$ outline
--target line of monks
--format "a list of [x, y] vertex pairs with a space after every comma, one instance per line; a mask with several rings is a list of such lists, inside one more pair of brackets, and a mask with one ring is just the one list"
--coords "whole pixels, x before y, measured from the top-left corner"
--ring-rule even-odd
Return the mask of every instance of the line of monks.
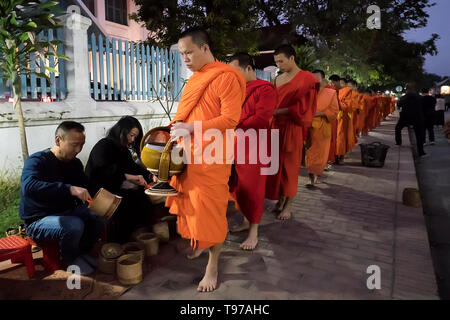
[[[326, 80], [325, 73], [321, 70], [316, 70], [311, 73], [299, 69], [295, 63], [295, 50], [287, 45], [277, 49], [274, 54], [274, 59], [282, 74], [275, 79], [273, 87], [269, 82], [258, 79], [253, 75], [254, 65], [251, 57], [245, 53], [237, 54], [231, 58], [231, 65], [243, 73], [247, 83], [247, 94], [242, 110], [241, 120], [237, 127], [245, 130], [251, 128], [256, 129], [267, 128], [279, 130], [279, 154], [280, 168], [275, 175], [263, 176], [260, 172], [261, 164], [235, 164], [230, 190], [233, 199], [244, 216], [242, 225], [230, 228], [232, 232], [249, 230], [248, 238], [240, 245], [243, 250], [253, 250], [258, 243], [257, 228], [262, 216], [264, 198], [278, 201], [274, 210], [279, 220], [291, 219], [291, 204], [297, 194], [298, 186], [298, 177], [302, 161], [302, 153], [305, 145], [305, 165], [308, 171], [310, 182], [307, 186], [312, 188], [324, 170], [330, 169], [332, 163], [343, 164], [344, 156], [354, 148], [360, 135], [365, 135], [395, 110], [395, 101], [393, 97], [372, 93], [368, 94], [358, 92], [356, 82], [334, 75], [329, 78], [331, 84]], [[253, 118], [259, 120], [249, 126]]]
[[[317, 69], [314, 73], [301, 70], [295, 63], [295, 50], [289, 45], [281, 46], [274, 51], [274, 60], [281, 73], [275, 80], [274, 84], [256, 78], [253, 58], [245, 52], [233, 56], [228, 64], [217, 61], [211, 52], [209, 35], [203, 29], [193, 28], [182, 33], [178, 42], [178, 49], [187, 67], [194, 72], [187, 83], [180, 100], [176, 114], [171, 124], [171, 139], [182, 141], [193, 134], [195, 121], [201, 121], [203, 131], [213, 128], [225, 133], [226, 129], [258, 130], [262, 129], [279, 130], [279, 169], [274, 175], [261, 175], [261, 169], [269, 166], [258, 159], [257, 163], [234, 163], [234, 170], [225, 157], [222, 163], [187, 164], [183, 173], [172, 178], [170, 184], [178, 191], [178, 195], [168, 197], [166, 203], [170, 213], [177, 216], [177, 229], [181, 236], [191, 241], [190, 259], [196, 258], [209, 248], [209, 257], [204, 276], [196, 289], [201, 292], [208, 292], [216, 289], [217, 283], [219, 254], [229, 230], [226, 215], [229, 200], [233, 199], [245, 217], [242, 225], [230, 227], [230, 231], [248, 230], [248, 236], [240, 248], [252, 251], [258, 244], [258, 228], [264, 209], [264, 199], [278, 200], [275, 209], [278, 218], [283, 220], [291, 218], [291, 206], [298, 189], [298, 178], [303, 156], [304, 143], [307, 147], [305, 161], [313, 184], [330, 162], [342, 163], [343, 158], [355, 145], [359, 134], [366, 134], [383, 120], [394, 108], [394, 99], [380, 95], [358, 93], [355, 83], [336, 76], [330, 77], [332, 87], [328, 83], [323, 72]], [[245, 152], [246, 159], [252, 149], [262, 145], [259, 141], [234, 152]], [[210, 147], [210, 142], [202, 142], [202, 151]], [[193, 155], [195, 146], [192, 142], [190, 146]]]

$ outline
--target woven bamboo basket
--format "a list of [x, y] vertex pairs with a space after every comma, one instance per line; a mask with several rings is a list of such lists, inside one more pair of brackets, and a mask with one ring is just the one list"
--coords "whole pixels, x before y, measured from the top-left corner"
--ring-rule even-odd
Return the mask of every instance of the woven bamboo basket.
[[127, 243], [126, 243], [122, 246], [126, 254], [136, 254], [140, 257], [143, 262], [145, 258], [145, 248], [141, 243], [137, 242], [129, 242]]
[[145, 248], [146, 256], [154, 256], [158, 254], [159, 250], [159, 238], [153, 233], [142, 233], [138, 238], [138, 242], [140, 242]]
[[136, 242], [138, 237], [142, 234], [145, 233], [149, 233], [151, 232], [150, 228], [146, 227], [142, 227], [137, 229], [131, 234], [131, 238], [133, 242]]
[[98, 269], [102, 272], [108, 274], [115, 274], [116, 270], [116, 263], [118, 258], [123, 255], [124, 251], [121, 245], [117, 243], [105, 243], [102, 247], [98, 259]]
[[422, 206], [422, 204], [419, 190], [414, 188], [405, 188], [403, 191], [403, 203], [404, 205], [418, 208]]
[[153, 233], [160, 239], [160, 242], [168, 242], [170, 237], [169, 231], [169, 227], [167, 222], [166, 221], [162, 221], [157, 223], [152, 226]]
[[141, 282], [143, 277], [142, 266], [142, 261], [141, 257], [137, 254], [126, 254], [118, 258], [116, 266], [116, 270], [118, 279], [121, 284], [128, 285], [133, 285], [137, 284]]

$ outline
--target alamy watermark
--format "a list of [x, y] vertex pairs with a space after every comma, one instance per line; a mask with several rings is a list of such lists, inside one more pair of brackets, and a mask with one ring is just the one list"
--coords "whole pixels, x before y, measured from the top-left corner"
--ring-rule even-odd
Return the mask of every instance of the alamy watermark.
[[[259, 164], [263, 165], [260, 169], [260, 175], [273, 175], [278, 172], [280, 155], [279, 152], [279, 129], [273, 129], [269, 130], [265, 129], [249, 129], [245, 130], [239, 129], [226, 129], [225, 132], [213, 128], [202, 131], [202, 121], [194, 121], [194, 129], [192, 134], [186, 129], [177, 129], [177, 136], [183, 137], [180, 143], [175, 146], [171, 151], [171, 159], [176, 164], [233, 164]], [[147, 147], [152, 148], [151, 142]], [[184, 155], [181, 151], [182, 148]]]
[[370, 5], [367, 9], [367, 13], [372, 15], [368, 16], [367, 23], [367, 28], [372, 30], [373, 29], [381, 29], [381, 10], [379, 6], [375, 5]]
[[367, 267], [366, 273], [371, 275], [367, 278], [366, 284], [368, 289], [371, 290], [377, 289], [377, 290], [381, 289], [381, 270], [379, 266], [377, 265], [371, 265]]
[[77, 289], [81, 289], [81, 279], [80, 274], [81, 276], [81, 270], [79, 266], [77, 265], [69, 265], [67, 269], [67, 273], [71, 273], [71, 275], [67, 278], [66, 283], [68, 289], [70, 290]]

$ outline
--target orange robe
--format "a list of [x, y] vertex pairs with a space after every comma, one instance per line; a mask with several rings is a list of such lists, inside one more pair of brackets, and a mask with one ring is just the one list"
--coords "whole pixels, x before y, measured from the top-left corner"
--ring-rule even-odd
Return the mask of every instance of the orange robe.
[[361, 106], [361, 95], [360, 93], [356, 91], [352, 91], [353, 112], [352, 116], [353, 124], [355, 132], [355, 139], [358, 134], [359, 134], [358, 127], [359, 117]]
[[325, 116], [315, 116], [312, 123], [312, 127], [310, 129], [310, 134], [311, 144], [310, 148], [306, 150], [305, 164], [310, 174], [321, 175], [327, 164], [331, 138], [331, 122], [335, 120], [339, 111], [337, 96], [336, 91], [333, 89], [324, 88], [319, 92], [317, 100], [317, 112], [321, 112], [325, 113]]
[[[199, 248], [206, 248], [225, 241], [228, 230], [226, 215], [229, 196], [228, 181], [230, 176], [231, 166], [231, 160], [227, 165], [228, 160], [226, 152], [222, 156], [223, 164], [218, 163], [208, 164], [203, 160], [200, 164], [188, 163], [185, 169], [180, 175], [172, 177], [171, 184], [178, 192], [177, 196], [167, 197], [166, 206], [170, 207], [169, 213], [177, 215], [177, 231], [184, 238], [191, 239], [191, 246]], [[172, 122], [181, 121], [188, 123], [201, 120], [203, 132], [209, 129], [218, 129], [224, 138], [221, 147], [226, 148], [225, 130], [235, 128], [239, 121], [243, 102], [245, 98], [246, 88], [245, 80], [240, 72], [225, 64], [216, 61], [205, 65], [191, 76], [182, 94], [176, 114]], [[195, 154], [195, 148], [204, 154], [205, 149], [216, 140], [194, 144], [195, 132], [191, 137], [190, 146], [182, 139], [185, 148], [190, 148], [191, 155]]]
[[352, 110], [351, 93], [351, 89], [347, 88], [341, 88], [338, 92], [339, 103], [341, 110], [338, 114], [337, 138], [336, 155], [339, 156], [343, 156], [349, 151], [348, 146], [350, 145], [349, 140], [349, 134], [350, 132], [350, 139], [354, 140], [353, 125], [350, 115]]
[[289, 197], [293, 197], [297, 194], [298, 178], [299, 171], [302, 159], [302, 152], [304, 135], [303, 131], [310, 127], [317, 108], [317, 95], [320, 85], [318, 80], [309, 72], [301, 70], [296, 74], [292, 80], [278, 87], [277, 90], [279, 99], [276, 109], [288, 108], [290, 114], [286, 115], [273, 116], [271, 128], [279, 130], [279, 169], [277, 173], [268, 177], [266, 185], [266, 198], [273, 200], [279, 200], [280, 196]]
[[391, 97], [391, 100], [390, 113], [391, 114], [395, 111], [396, 101], [395, 97]]
[[366, 106], [366, 95], [360, 93], [359, 96], [359, 112], [357, 117], [356, 126], [356, 133], [359, 134], [363, 131], [364, 127], [365, 120], [366, 114], [366, 110], [365, 112]]
[[379, 126], [383, 118], [383, 107], [384, 103], [383, 100], [383, 96], [379, 95], [377, 97], [377, 117], [376, 126]]
[[[329, 153], [328, 158], [328, 162], [330, 163], [334, 163], [336, 159], [336, 155], [337, 131], [337, 117], [332, 121], [331, 122], [331, 137]], [[324, 88], [327, 88], [332, 89], [336, 91], [336, 97], [338, 93], [338, 91], [335, 87], [331, 85], [328, 85]], [[340, 110], [339, 103], [339, 99], [338, 102], [338, 106], [339, 110], [338, 111]]]
[[370, 130], [373, 130], [377, 125], [378, 104], [377, 95], [376, 97], [375, 95], [370, 97], [371, 101], [370, 105], [370, 109], [368, 122]]
[[[351, 102], [352, 106], [352, 110], [351, 115], [349, 114], [351, 118], [351, 125], [353, 126], [352, 130], [349, 130], [349, 132], [348, 147], [347, 145], [348, 151], [354, 150], [353, 149], [357, 142], [357, 121], [360, 108], [360, 94], [356, 91], [352, 91], [352, 96], [351, 94], [352, 99]], [[352, 134], [349, 133], [351, 132]]]
[[371, 129], [369, 123], [370, 115], [372, 107], [372, 101], [371, 96], [365, 94], [364, 97], [364, 117], [362, 125], [362, 131], [364, 135], [368, 135], [368, 133]]

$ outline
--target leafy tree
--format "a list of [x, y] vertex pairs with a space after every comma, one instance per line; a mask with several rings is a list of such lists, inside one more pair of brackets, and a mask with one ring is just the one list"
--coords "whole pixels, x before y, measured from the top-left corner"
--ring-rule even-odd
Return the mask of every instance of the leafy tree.
[[349, 0], [345, 1], [333, 0], [287, 0], [285, 14], [300, 34], [306, 37], [316, 50], [320, 65], [342, 75], [352, 77], [367, 85], [382, 86], [394, 86], [412, 80], [417, 80], [423, 72], [424, 55], [429, 54], [433, 55], [437, 53], [435, 42], [439, 37], [435, 34], [431, 35], [429, 40], [422, 43], [410, 43], [403, 38], [403, 33], [408, 30], [426, 26], [429, 17], [425, 9], [435, 4], [428, 0], [380, 0], [376, 2], [381, 10], [381, 29], [369, 30], [366, 25], [369, 15], [366, 11], [369, 6], [374, 4], [372, 0]]
[[297, 46], [293, 45], [295, 46], [293, 46], [296, 52], [296, 62], [299, 67], [300, 68], [304, 70], [313, 71], [314, 67], [316, 64], [316, 53], [313, 47], [305, 45]]
[[[49, 78], [44, 72], [36, 73], [29, 68], [30, 53], [36, 53], [44, 61], [50, 56], [56, 56], [59, 58], [68, 59], [56, 51], [56, 46], [62, 42], [57, 40], [48, 42], [37, 37], [40, 32], [47, 29], [54, 29], [60, 27], [58, 24], [59, 20], [54, 17], [55, 9], [58, 2], [54, 1], [35, 1], [13, 0], [4, 0], [0, 2], [0, 70], [4, 83], [10, 78], [13, 88], [14, 100], [13, 104], [16, 111], [21, 141], [22, 157], [24, 162], [28, 157], [28, 149], [23, 115], [21, 103], [22, 90], [20, 76], [32, 72], [41, 77]], [[48, 71], [55, 72], [55, 69], [45, 66]]]
[[150, 41], [167, 47], [176, 42], [181, 31], [191, 25], [202, 25], [209, 30], [216, 45], [216, 55], [222, 59], [228, 54], [240, 50], [248, 50], [253, 53], [257, 52], [258, 44], [263, 47], [266, 39], [261, 39], [258, 43], [258, 28], [285, 25], [290, 25], [293, 31], [305, 40], [305, 45], [297, 48], [299, 57], [298, 62], [302, 68], [320, 67], [327, 71], [354, 78], [367, 86], [394, 86], [412, 80], [417, 80], [423, 72], [424, 55], [437, 53], [436, 46], [437, 34], [430, 35], [430, 39], [422, 43], [412, 43], [405, 40], [403, 36], [405, 31], [426, 26], [429, 17], [425, 10], [435, 4], [430, 0], [379, 0], [375, 2], [381, 8], [381, 29], [370, 30], [367, 26], [368, 13], [366, 8], [375, 3], [371, 0], [247, 0], [240, 1], [210, 0], [167, 0], [153, 1], [135, 0], [142, 7], [133, 18], [145, 22], [148, 29], [152, 31]]
[[182, 31], [193, 25], [201, 26], [208, 30], [214, 45], [213, 49], [215, 56], [219, 59], [225, 59], [227, 54], [241, 50], [248, 50], [255, 52], [257, 48], [258, 33], [256, 29], [259, 25], [258, 10], [256, 6], [256, 0], [180, 0], [160, 0], [156, 1], [134, 0], [140, 7], [137, 13], [130, 15], [133, 19], [139, 22], [144, 22], [148, 30], [152, 31], [147, 42], [152, 45], [169, 47], [178, 41], [178, 37]]

